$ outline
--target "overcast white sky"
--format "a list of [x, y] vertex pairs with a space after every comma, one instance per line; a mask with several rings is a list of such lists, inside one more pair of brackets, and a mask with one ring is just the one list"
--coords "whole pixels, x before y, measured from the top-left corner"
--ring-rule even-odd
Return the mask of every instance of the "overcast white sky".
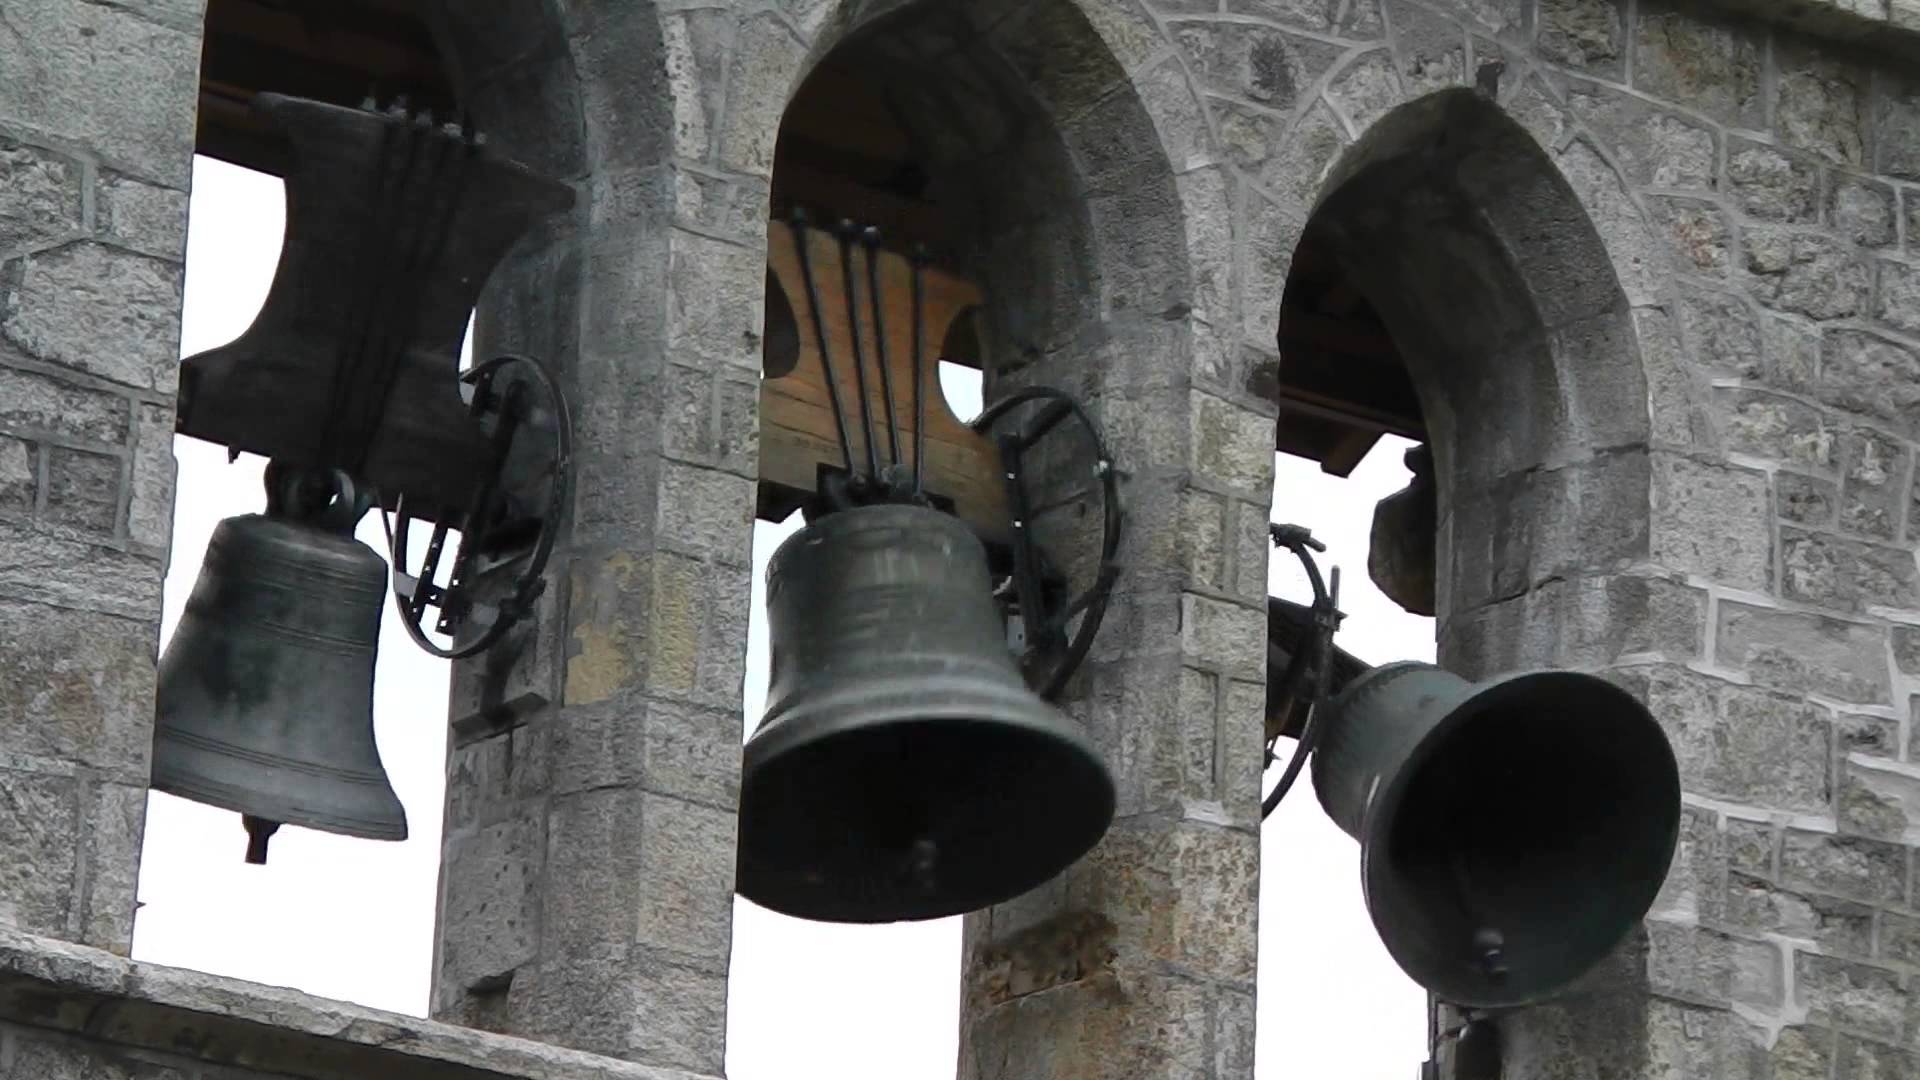
[[[237, 815], [156, 793], [150, 799], [133, 954], [143, 960], [189, 967], [417, 1015], [425, 1014], [430, 975], [442, 799], [448, 665], [417, 650], [390, 614], [384, 621], [376, 686], [376, 728], [382, 759], [407, 810], [412, 836], [402, 844], [361, 841], [295, 828], [280, 829], [265, 868], [243, 864], [244, 836]], [[955, 1072], [960, 957], [958, 919], [872, 928], [801, 923], [736, 900], [727, 1073], [735, 1080], [950, 1080]], [[1257, 1074], [1260, 1079], [1406, 1080], [1425, 1056], [1424, 995], [1399, 972], [1375, 937], [1361, 898], [1357, 846], [1326, 819], [1304, 778], [1263, 832]], [[271, 281], [283, 229], [282, 187], [277, 179], [201, 158], [194, 169], [182, 355], [229, 342], [249, 325]], [[1278, 457], [1276, 517], [1310, 526], [1344, 569], [1342, 646], [1369, 662], [1433, 658], [1433, 620], [1410, 616], [1376, 592], [1364, 570], [1373, 503], [1406, 484], [1402, 441], [1386, 439], [1347, 481], [1325, 476], [1309, 461]], [[166, 585], [162, 645], [169, 638], [218, 520], [262, 509], [261, 460], [248, 456], [229, 466], [224, 449], [184, 438], [175, 442], [180, 469], [172, 561]], [[756, 579], [744, 716], [759, 717], [766, 687], [765, 631]], [[951, 403], [964, 419], [980, 407], [978, 375], [950, 367], [942, 372]], [[1276, 556], [1270, 578], [1273, 592], [1299, 601], [1310, 595], [1292, 557]], [[755, 537], [756, 577], [789, 527], [761, 525]], [[385, 554], [377, 515], [367, 517], [359, 537]]]

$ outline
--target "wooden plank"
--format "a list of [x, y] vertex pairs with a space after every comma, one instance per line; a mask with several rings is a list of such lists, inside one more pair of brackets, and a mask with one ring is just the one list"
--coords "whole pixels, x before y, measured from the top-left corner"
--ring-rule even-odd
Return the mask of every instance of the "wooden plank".
[[[822, 470], [845, 467], [806, 286], [801, 275], [794, 229], [782, 222], [769, 226], [770, 288], [778, 288], [794, 319], [799, 344], [797, 360], [789, 374], [761, 381], [761, 482], [792, 491], [813, 492]], [[947, 406], [937, 375], [941, 344], [955, 321], [969, 316], [983, 298], [975, 285], [930, 267], [922, 275], [924, 321], [921, 374], [926, 414], [926, 488], [930, 494], [951, 500], [955, 512], [989, 542], [1005, 543], [1009, 529], [997, 448], [960, 422]], [[822, 307], [822, 321], [858, 467], [865, 471], [866, 453], [853, 360], [856, 331], [863, 351], [876, 452], [884, 467], [890, 460], [865, 252], [856, 246], [853, 252], [855, 319], [849, 317], [839, 240], [822, 229], [804, 232], [814, 286]], [[905, 256], [882, 250], [878, 262], [886, 352], [903, 461], [911, 463], [913, 442], [911, 332], [911, 266]]]

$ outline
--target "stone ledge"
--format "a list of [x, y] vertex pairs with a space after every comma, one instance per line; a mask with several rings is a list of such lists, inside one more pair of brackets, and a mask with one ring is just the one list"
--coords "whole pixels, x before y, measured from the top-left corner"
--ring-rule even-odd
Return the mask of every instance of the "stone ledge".
[[696, 1074], [640, 1065], [568, 1049], [328, 1000], [290, 990], [129, 960], [104, 951], [0, 928], [0, 1021], [60, 1032], [108, 1047], [158, 1052], [206, 1063], [307, 1080], [360, 1080], [367, 1077], [403, 1076], [413, 1080], [709, 1080]]
[[1750, 19], [1779, 24], [1805, 34], [1867, 46], [1881, 52], [1910, 57], [1920, 56], [1920, 0], [1704, 0], [1704, 5]]

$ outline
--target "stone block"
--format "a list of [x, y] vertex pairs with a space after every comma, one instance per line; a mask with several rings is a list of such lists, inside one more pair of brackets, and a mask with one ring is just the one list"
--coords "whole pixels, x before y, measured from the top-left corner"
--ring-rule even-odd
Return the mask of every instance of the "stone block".
[[79, 900], [73, 890], [83, 827], [79, 814], [77, 783], [71, 776], [55, 776], [0, 770], [0, 848], [11, 855], [0, 863], [0, 910], [18, 930], [66, 939], [71, 937], [70, 913]]
[[631, 945], [638, 909], [649, 900], [649, 884], [642, 875], [642, 848], [648, 837], [643, 816], [644, 793], [632, 788], [604, 788], [553, 797], [547, 814], [545, 882], [567, 882], [566, 888], [544, 888], [540, 946], [543, 968], [555, 957], [577, 958], [581, 969], [571, 975], [600, 993], [632, 977], [617, 955]]
[[1196, 393], [1191, 396], [1189, 419], [1194, 468], [1199, 474], [1234, 491], [1264, 494], [1271, 490], [1274, 464], [1273, 449], [1274, 421], [1268, 417], [1239, 405], [1208, 395]]
[[1566, 89], [1568, 108], [1608, 146], [1619, 163], [1623, 177], [1633, 186], [1708, 191], [1716, 189], [1719, 172], [1716, 133], [1692, 118], [1604, 84], [1571, 83]]
[[1573, 69], [1616, 80], [1624, 79], [1626, 50], [1625, 5], [1617, 0], [1541, 0], [1535, 15], [1536, 29], [1535, 49], [1543, 57]]
[[1835, 438], [1820, 410], [1789, 397], [1747, 388], [1725, 387], [1715, 389], [1722, 435], [1728, 449], [1819, 470], [1833, 466]]
[[1877, 1039], [1900, 1040], [1904, 1024], [1905, 1002], [1901, 976], [1897, 972], [1864, 963], [1802, 952], [1795, 956], [1796, 1005], [1806, 1009], [1808, 1018], [1819, 1023], [1837, 1024]]
[[1778, 1005], [1782, 991], [1779, 951], [1773, 945], [1716, 931], [1652, 919], [1646, 923], [1649, 938], [1648, 979], [1654, 992], [1687, 1000], [1714, 1004], [1737, 1003], [1759, 1006]]
[[1830, 223], [1845, 238], [1866, 247], [1888, 247], [1897, 242], [1898, 203], [1895, 188], [1865, 177], [1842, 175], [1834, 178], [1828, 202]]
[[1341, 57], [1340, 47], [1288, 33], [1276, 27], [1253, 22], [1180, 21], [1171, 24], [1172, 35], [1201, 89], [1252, 102], [1270, 109], [1292, 112]]
[[1714, 812], [1693, 806], [1683, 806], [1676, 852], [1660, 894], [1651, 908], [1652, 917], [1682, 923], [1708, 921], [1718, 923], [1724, 915], [1734, 927], [1749, 928], [1731, 920], [1726, 885], [1728, 874], [1725, 840]]
[[1818, 380], [1813, 387], [1818, 397], [1826, 403], [1896, 423], [1900, 434], [1911, 436], [1920, 432], [1920, 355], [1903, 343], [1859, 329], [1829, 329], [1821, 336]]
[[1788, 598], [1842, 611], [1863, 612], [1875, 605], [1909, 610], [1920, 606], [1920, 585], [1916, 581], [1916, 566], [1912, 551], [1903, 548], [1883, 547], [1782, 526], [1780, 530], [1783, 574], [1782, 592]]
[[1648, 197], [1650, 209], [1683, 267], [1708, 276], [1724, 277], [1730, 265], [1731, 231], [1724, 212], [1714, 203], [1706, 200], [1678, 197]]
[[[653, 640], [645, 630], [646, 606], [655, 591], [655, 570], [651, 559], [622, 550], [591, 557], [576, 554], [569, 567], [571, 602], [568, 606], [569, 634], [566, 642], [562, 701], [568, 705], [584, 705], [607, 700], [642, 677], [650, 651], [658, 652], [666, 643]], [[694, 653], [690, 642], [684, 650], [690, 667]], [[691, 687], [692, 675], [687, 672], [682, 689]]]
[[1893, 760], [1901, 757], [1900, 725], [1898, 721], [1884, 717], [1855, 714], [1841, 714], [1835, 718], [1836, 738], [1836, 752], [1842, 759], [1851, 754], [1861, 754], [1869, 757]]
[[80, 165], [49, 150], [0, 139], [0, 259], [22, 250], [77, 235], [83, 227]]
[[177, 467], [173, 446], [175, 415], [170, 407], [141, 402], [137, 407], [137, 426], [128, 500], [127, 533], [132, 541], [155, 548], [166, 547], [171, 541]]
[[620, 1056], [661, 1066], [690, 1070], [709, 1076], [721, 1076], [725, 1054], [727, 978], [724, 971], [661, 960], [636, 965], [633, 990], [634, 1003], [628, 1046]]
[[1838, 816], [1841, 830], [1848, 834], [1905, 842], [1920, 840], [1920, 774], [1893, 761], [1860, 756], [1849, 756], [1841, 765], [1841, 782], [1838, 794]]
[[1897, 625], [1891, 628], [1893, 653], [1898, 670], [1904, 674], [1920, 674], [1920, 627]]
[[1778, 1037], [1765, 1056], [1766, 1075], [1772, 1080], [1827, 1080], [1830, 1074], [1835, 1038], [1833, 1030], [1814, 1026], [1795, 1026], [1781, 1029]]
[[0, 508], [22, 518], [32, 513], [39, 484], [39, 451], [32, 443], [9, 436], [0, 436]]
[[1760, 317], [1742, 298], [1729, 294], [1684, 288], [1681, 294], [1680, 321], [1700, 363], [1710, 370], [1737, 375], [1746, 379], [1773, 379], [1777, 366], [1771, 363], [1766, 340], [1762, 337]]
[[1820, 320], [1844, 318], [1867, 311], [1872, 291], [1872, 269], [1852, 246], [1825, 235], [1782, 231], [1776, 228], [1755, 226], [1747, 230], [1744, 266], [1748, 288], [1766, 306]]
[[139, 621], [158, 620], [162, 569], [157, 557], [74, 540], [52, 531], [30, 528], [0, 519], [0, 595], [25, 603], [40, 603], [60, 608], [108, 613]]
[[130, 403], [121, 396], [94, 388], [75, 385], [44, 374], [0, 366], [0, 430], [23, 436], [52, 435], [108, 445], [121, 445], [130, 431]]
[[32, 75], [8, 80], [0, 89], [0, 113], [14, 124], [51, 133], [71, 143], [88, 145], [115, 166], [185, 189], [190, 172], [200, 46], [199, 35], [168, 28], [125, 11], [74, 0], [48, 0], [11, 14], [4, 31], [0, 31], [0, 44], [14, 60], [9, 69]]
[[647, 892], [639, 904], [636, 942], [653, 949], [706, 958], [724, 965], [729, 954], [734, 894], [735, 821], [733, 807], [711, 808], [664, 796], [647, 795], [641, 812], [645, 833], [627, 840], [638, 845], [640, 875]]
[[742, 727], [738, 711], [655, 700], [645, 704], [645, 788], [715, 808], [732, 808], [738, 804]]
[[1900, 845], [1883, 841], [1787, 829], [1781, 852], [1781, 881], [1795, 891], [1816, 892], [1877, 905], [1902, 904], [1906, 890], [1906, 851]]
[[42, 519], [50, 523], [106, 537], [115, 534], [120, 502], [122, 462], [119, 457], [54, 446], [47, 449], [47, 479]]
[[1818, 815], [1828, 812], [1831, 796], [1831, 726], [1824, 711], [1792, 698], [1723, 683], [1677, 669], [1661, 669], [1650, 681], [1648, 706], [1669, 734], [1687, 789], [1752, 805]]
[[1263, 677], [1266, 664], [1266, 614], [1264, 608], [1248, 607], [1194, 594], [1186, 594], [1180, 600], [1181, 649], [1188, 657], [1214, 665], [1226, 672], [1256, 679]]
[[1778, 838], [1776, 830], [1768, 824], [1741, 819], [1728, 819], [1724, 824], [1723, 832], [1728, 868], [1756, 875], [1769, 876], [1776, 874], [1775, 850]]
[[754, 481], [734, 474], [670, 461], [663, 464], [661, 480], [659, 534], [687, 550], [707, 552], [716, 561], [741, 566], [748, 566], [755, 505]]
[[1178, 544], [1184, 566], [1192, 584], [1201, 588], [1226, 591], [1226, 572], [1225, 519], [1231, 504], [1218, 495], [1187, 489], [1180, 493], [1180, 514], [1178, 530], [1157, 530]]
[[1899, 530], [1903, 500], [1911, 468], [1910, 455], [1903, 444], [1880, 433], [1862, 428], [1848, 432], [1842, 439], [1842, 479], [1840, 522], [1843, 530], [1875, 539], [1894, 540]]
[[1920, 333], [1920, 269], [1909, 264], [1883, 260], [1877, 264], [1880, 282], [1873, 313], [1882, 322], [1894, 328], [1911, 334]]
[[0, 337], [42, 361], [66, 366], [140, 389], [171, 392], [176, 382], [182, 276], [180, 265], [115, 250], [97, 243], [80, 242], [0, 265]]
[[1758, 684], [1791, 693], [1811, 691], [1852, 703], [1881, 704], [1890, 702], [1885, 633], [1880, 627], [1807, 613], [1785, 612], [1724, 601], [1720, 604], [1716, 660], [1723, 666], [1747, 672]]
[[[1249, 16], [1281, 26], [1331, 34], [1355, 40], [1372, 40], [1380, 36], [1384, 29], [1380, 0], [1361, 0], [1345, 5], [1326, 5], [1310, 0], [1226, 0], [1225, 10], [1231, 14]], [[1210, 12], [1221, 10], [1220, 4], [1210, 2], [1195, 6], [1194, 10]], [[1154, 6], [1164, 8], [1168, 5], [1157, 0]]]
[[146, 780], [150, 752], [155, 671], [155, 630], [152, 624], [106, 615], [14, 602], [0, 603], [0, 638], [9, 644], [0, 655], [0, 746], [12, 753], [65, 761], [97, 769], [135, 783]]
[[1084, 711], [1086, 731], [1112, 770], [1116, 786], [1117, 815], [1122, 817], [1175, 810], [1189, 794], [1204, 800], [1219, 799], [1215, 761], [1219, 732], [1219, 692], [1215, 674], [1175, 667], [1171, 661], [1137, 658], [1126, 663], [1087, 669], [1088, 690]]
[[1726, 925], [1757, 934], [1775, 934], [1813, 941], [1823, 951], [1838, 955], [1865, 958], [1872, 952], [1874, 908], [1862, 903], [1816, 895], [1802, 895], [1773, 886], [1761, 878], [1735, 872], [1729, 876], [1725, 908]]
[[1782, 471], [1774, 474], [1775, 512], [1781, 520], [1822, 529], [1834, 526], [1839, 496], [1838, 486], [1831, 481]]
[[184, 191], [147, 183], [107, 172], [99, 178], [96, 189], [97, 231], [119, 245], [138, 252], [175, 262], [184, 260], [187, 222], [188, 196]]
[[1871, 69], [1838, 59], [1832, 51], [1801, 38], [1777, 38], [1774, 53], [1776, 72], [1772, 84], [1775, 125], [1779, 135], [1787, 145], [1807, 149], [1836, 164], [1858, 168], [1866, 165], [1865, 149], [1870, 113]]
[[1642, 12], [1638, 26], [1634, 86], [1657, 98], [1686, 103], [1718, 121], [1737, 127], [1758, 130], [1764, 120], [1764, 39], [1752, 35], [1746, 28], [1704, 19], [1691, 9]]
[[1764, 473], [1660, 454], [1653, 465], [1652, 555], [1656, 562], [1675, 569], [1695, 572], [1724, 585], [1766, 592], [1772, 583], [1771, 511], [1767, 481]]
[[[1903, 180], [1920, 181], [1920, 79], [1890, 78], [1877, 97], [1874, 126], [1877, 167], [1874, 171]], [[1909, 233], [1910, 244], [1914, 234]]]
[[1790, 223], [1810, 223], [1818, 220], [1821, 175], [1818, 162], [1806, 156], [1784, 152], [1773, 147], [1754, 143], [1736, 142], [1729, 146], [1726, 168], [1726, 187], [1744, 213], [1761, 220]]
[[1850, 1035], [1842, 1035], [1839, 1040], [1834, 1076], [1834, 1080], [1900, 1080], [1920, 1074], [1920, 1056], [1908, 1050], [1873, 1042]]
[[55, 1036], [28, 1036], [23, 1034], [13, 1047], [12, 1064], [7, 1076], [43, 1080], [194, 1080], [193, 1075], [183, 1069], [118, 1053], [109, 1045], [88, 1041], [61, 1039]]
[[1466, 62], [1466, 35], [1461, 26], [1435, 12], [1401, 0], [1387, 0], [1386, 9], [1390, 14], [1391, 28], [1401, 63], [1401, 76], [1410, 98], [1467, 82]]
[[540, 936], [540, 897], [545, 859], [545, 826], [538, 818], [521, 815], [473, 831], [450, 834], [444, 845], [438, 936], [440, 941], [435, 996], [441, 1000], [496, 985], [536, 957]]

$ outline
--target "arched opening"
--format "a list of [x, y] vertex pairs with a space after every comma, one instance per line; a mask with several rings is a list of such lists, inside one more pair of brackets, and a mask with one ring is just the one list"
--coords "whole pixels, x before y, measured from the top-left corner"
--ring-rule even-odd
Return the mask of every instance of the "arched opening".
[[[963, 424], [987, 401], [1034, 381], [1064, 388], [1096, 408], [1105, 390], [1137, 374], [1098, 360], [1139, 325], [1159, 332], [1158, 350], [1136, 362], [1163, 365], [1160, 386], [1184, 380], [1184, 360], [1166, 329], [1187, 287], [1178, 207], [1163, 158], [1157, 176], [1147, 163], [1160, 149], [1123, 74], [1074, 3], [1051, 0], [1027, 5], [925, 2], [905, 5], [855, 28], [834, 20], [783, 117], [772, 173], [770, 245], [777, 249], [797, 207], [816, 225], [849, 221], [878, 228], [884, 252], [924, 252], [929, 287], [977, 295], [977, 305], [953, 305], [951, 322], [927, 326], [938, 341], [945, 422]], [[801, 923], [740, 902], [735, 909], [727, 1071], [746, 1080], [819, 1070], [850, 1077], [939, 1077], [953, 1074], [965, 919], [857, 928]], [[801, 525], [793, 509], [813, 474], [775, 476], [798, 445], [771, 420], [763, 396], [756, 589], [773, 548]], [[1084, 482], [1051, 485], [1038, 529], [1068, 578], [1084, 582], [1098, 558], [1098, 496]], [[807, 304], [806, 284], [769, 275], [763, 375], [775, 379], [791, 369], [798, 342], [791, 309]], [[767, 667], [757, 651], [749, 659], [745, 736], [758, 726]], [[963, 493], [941, 485], [965, 480], [964, 469], [929, 479], [928, 492], [976, 524]], [[773, 998], [776, 970], [811, 971], [807, 999]], [[1064, 477], [1078, 447], [1044, 445], [1038, 476]], [[755, 593], [751, 641], [764, 648], [764, 608]], [[881, 290], [904, 298], [906, 282], [882, 282]], [[1097, 122], [1086, 117], [1097, 100], [1109, 115]], [[908, 315], [887, 306], [889, 326]]]
[[[1528, 627], [1564, 582], [1625, 565], [1647, 554], [1648, 410], [1629, 307], [1600, 238], [1555, 162], [1496, 104], [1471, 90], [1449, 90], [1414, 101], [1386, 115], [1338, 162], [1298, 240], [1281, 309], [1278, 375], [1271, 388], [1280, 410], [1275, 517], [1323, 530], [1319, 519], [1300, 520], [1316, 489], [1308, 462], [1317, 462], [1324, 477], [1353, 475], [1379, 486], [1321, 500], [1332, 560], [1347, 568], [1346, 637], [1391, 641], [1392, 654], [1361, 656], [1365, 663], [1431, 658], [1435, 637], [1441, 663], [1471, 679], [1556, 660], [1553, 628]], [[1332, 827], [1300, 786], [1268, 829], [1269, 865], [1293, 866], [1334, 845], [1343, 882], [1311, 891], [1340, 891], [1343, 911], [1326, 936], [1362, 973], [1286, 1010], [1262, 997], [1261, 1044], [1327, 1061], [1347, 1047], [1313, 1043], [1340, 1011], [1358, 1006], [1341, 993], [1374, 994], [1395, 986], [1395, 1031], [1426, 1026], [1418, 994], [1372, 936], [1361, 901], [1356, 846]], [[1326, 900], [1291, 893], [1279, 902], [1291, 924]], [[1284, 714], [1268, 722], [1284, 761], [1298, 724]], [[1402, 451], [1430, 480], [1379, 459]], [[1270, 636], [1284, 650], [1298, 635], [1277, 619]], [[1392, 1069], [1414, 1066], [1396, 1041]], [[1263, 938], [1263, 953], [1294, 948]]]
[[[159, 792], [149, 794], [135, 939], [135, 956], [424, 1016], [433, 964], [451, 665], [417, 650], [384, 597], [372, 711], [382, 763], [408, 815], [408, 839], [383, 844], [305, 829], [279, 830], [267, 866], [246, 865], [237, 815]], [[477, 54], [484, 33], [449, 34], [449, 21], [423, 0], [356, 0], [302, 3], [210, 0], [205, 17], [181, 350], [183, 358], [229, 343], [249, 327], [274, 277], [285, 226], [284, 174], [294, 165], [290, 141], [252, 106], [256, 94], [271, 92], [343, 106], [401, 103], [445, 121], [497, 111], [451, 55], [498, 77], [500, 65]], [[178, 471], [160, 645], [166, 648], [202, 566], [210, 534], [219, 520], [262, 510], [265, 459], [249, 453], [230, 459], [225, 447], [184, 432], [173, 438]], [[389, 545], [377, 510], [360, 521], [355, 538], [384, 557]], [[474, 320], [469, 317], [458, 361], [463, 368], [472, 362]], [[509, 116], [489, 132], [526, 146]], [[425, 527], [409, 538], [414, 566], [430, 540]], [[523, 35], [515, 46], [524, 58], [542, 55]], [[436, 579], [445, 586], [452, 564], [443, 561]], [[457, 530], [446, 538], [451, 551], [461, 543]]]

